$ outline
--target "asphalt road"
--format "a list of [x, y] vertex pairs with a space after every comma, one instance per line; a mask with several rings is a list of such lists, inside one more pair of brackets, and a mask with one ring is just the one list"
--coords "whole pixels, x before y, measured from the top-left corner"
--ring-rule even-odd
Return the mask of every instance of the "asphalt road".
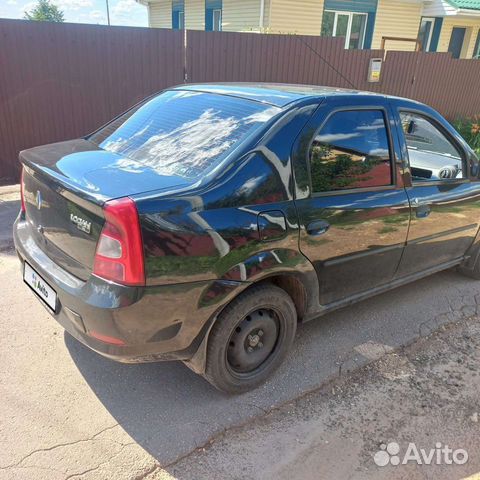
[[106, 360], [81, 345], [62, 330], [22, 282], [18, 262], [9, 240], [10, 222], [18, 208], [18, 199], [0, 201], [0, 286], [0, 478], [110, 478], [123, 479], [140, 478], [162, 466], [168, 471], [168, 466], [229, 427], [247, 423], [278, 405], [296, 398], [349, 370], [357, 368], [448, 323], [475, 313], [478, 283], [451, 271], [441, 273], [300, 326], [294, 348], [284, 364], [267, 384], [254, 391], [237, 397], [224, 396], [180, 363], [125, 365]]

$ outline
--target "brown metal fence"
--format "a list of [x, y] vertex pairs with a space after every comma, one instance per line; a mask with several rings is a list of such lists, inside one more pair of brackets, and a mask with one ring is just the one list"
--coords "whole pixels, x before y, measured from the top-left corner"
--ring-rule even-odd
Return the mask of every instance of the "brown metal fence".
[[168, 30], [0, 20], [0, 183], [18, 180], [19, 170], [17, 158], [20, 150], [33, 146], [80, 136], [86, 134], [146, 96], [166, 87], [183, 82], [230, 81], [296, 83], [351, 87], [413, 98], [431, 105], [450, 118], [480, 114], [480, 60], [453, 60], [448, 53], [388, 52], [385, 56], [380, 83], [367, 83], [368, 66], [371, 58], [384, 58], [383, 50], [343, 50], [343, 39], [306, 36], [190, 31], [186, 33]]
[[78, 137], [93, 130], [148, 95], [168, 86], [184, 82], [183, 34], [179, 32], [142, 28], [117, 27], [4, 20], [0, 20], [0, 183], [6, 183], [17, 180], [19, 175], [18, 152], [23, 149], [42, 144]]
[[[187, 38], [187, 70], [189, 82], [222, 81], [280, 82], [349, 87], [411, 98], [427, 103], [451, 119], [460, 116], [472, 116], [480, 114], [480, 60], [453, 59], [449, 53], [404, 52], [376, 50], [343, 50], [344, 39], [293, 35], [260, 35], [252, 33], [209, 32], [189, 31]], [[370, 58], [385, 58], [380, 83], [369, 83], [367, 79]]]
[[383, 50], [347, 50], [343, 48], [344, 40], [340, 38], [331, 38], [310, 36], [243, 33], [188, 31], [187, 42], [187, 73], [189, 82], [224, 81], [271, 82], [337, 86], [364, 89], [368, 88], [367, 75], [370, 58], [383, 57]]

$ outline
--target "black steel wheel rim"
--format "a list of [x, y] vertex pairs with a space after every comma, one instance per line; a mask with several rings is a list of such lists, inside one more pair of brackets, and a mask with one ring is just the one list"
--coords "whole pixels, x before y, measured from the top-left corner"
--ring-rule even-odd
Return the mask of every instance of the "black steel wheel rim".
[[263, 367], [269, 360], [275, 352], [281, 332], [279, 314], [270, 308], [258, 308], [247, 315], [237, 324], [232, 333], [228, 342], [226, 355], [227, 365], [233, 375], [240, 376], [250, 376]]

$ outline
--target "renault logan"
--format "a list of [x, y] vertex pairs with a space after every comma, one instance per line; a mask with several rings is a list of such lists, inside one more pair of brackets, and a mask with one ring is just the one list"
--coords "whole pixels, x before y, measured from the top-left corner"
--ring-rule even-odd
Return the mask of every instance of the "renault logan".
[[62, 326], [81, 342], [102, 355], [123, 362], [180, 360], [224, 392], [242, 392], [261, 384], [283, 360], [291, 346], [298, 323], [454, 265], [474, 277], [480, 277], [479, 255], [480, 187], [477, 157], [455, 130], [435, 110], [416, 102], [369, 93], [319, 87], [254, 84], [182, 85], [153, 96], [84, 138], [33, 148], [22, 152], [22, 209], [14, 227], [15, 246], [23, 267], [23, 279]]

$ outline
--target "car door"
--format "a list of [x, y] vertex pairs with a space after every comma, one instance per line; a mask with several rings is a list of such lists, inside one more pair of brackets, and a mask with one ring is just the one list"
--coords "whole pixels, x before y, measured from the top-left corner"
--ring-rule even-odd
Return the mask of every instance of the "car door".
[[300, 250], [314, 265], [319, 281], [319, 301], [321, 305], [328, 305], [376, 288], [392, 280], [399, 263], [406, 240], [410, 213], [399, 165], [395, 161], [398, 142], [391, 134], [391, 118], [386, 101], [382, 97], [350, 96], [328, 97], [303, 131], [294, 150], [294, 165], [296, 184], [296, 205], [300, 227]]
[[408, 158], [411, 175], [411, 185], [407, 185], [406, 191], [411, 203], [412, 213], [407, 243], [403, 257], [397, 273], [398, 277], [412, 274], [451, 263], [458, 262], [472, 244], [479, 227], [480, 215], [480, 186], [477, 178], [471, 178], [468, 159], [469, 153], [462, 145], [462, 141], [456, 132], [440, 116], [430, 109], [418, 110], [404, 106], [398, 101], [395, 109], [399, 126], [398, 131], [404, 156]]

